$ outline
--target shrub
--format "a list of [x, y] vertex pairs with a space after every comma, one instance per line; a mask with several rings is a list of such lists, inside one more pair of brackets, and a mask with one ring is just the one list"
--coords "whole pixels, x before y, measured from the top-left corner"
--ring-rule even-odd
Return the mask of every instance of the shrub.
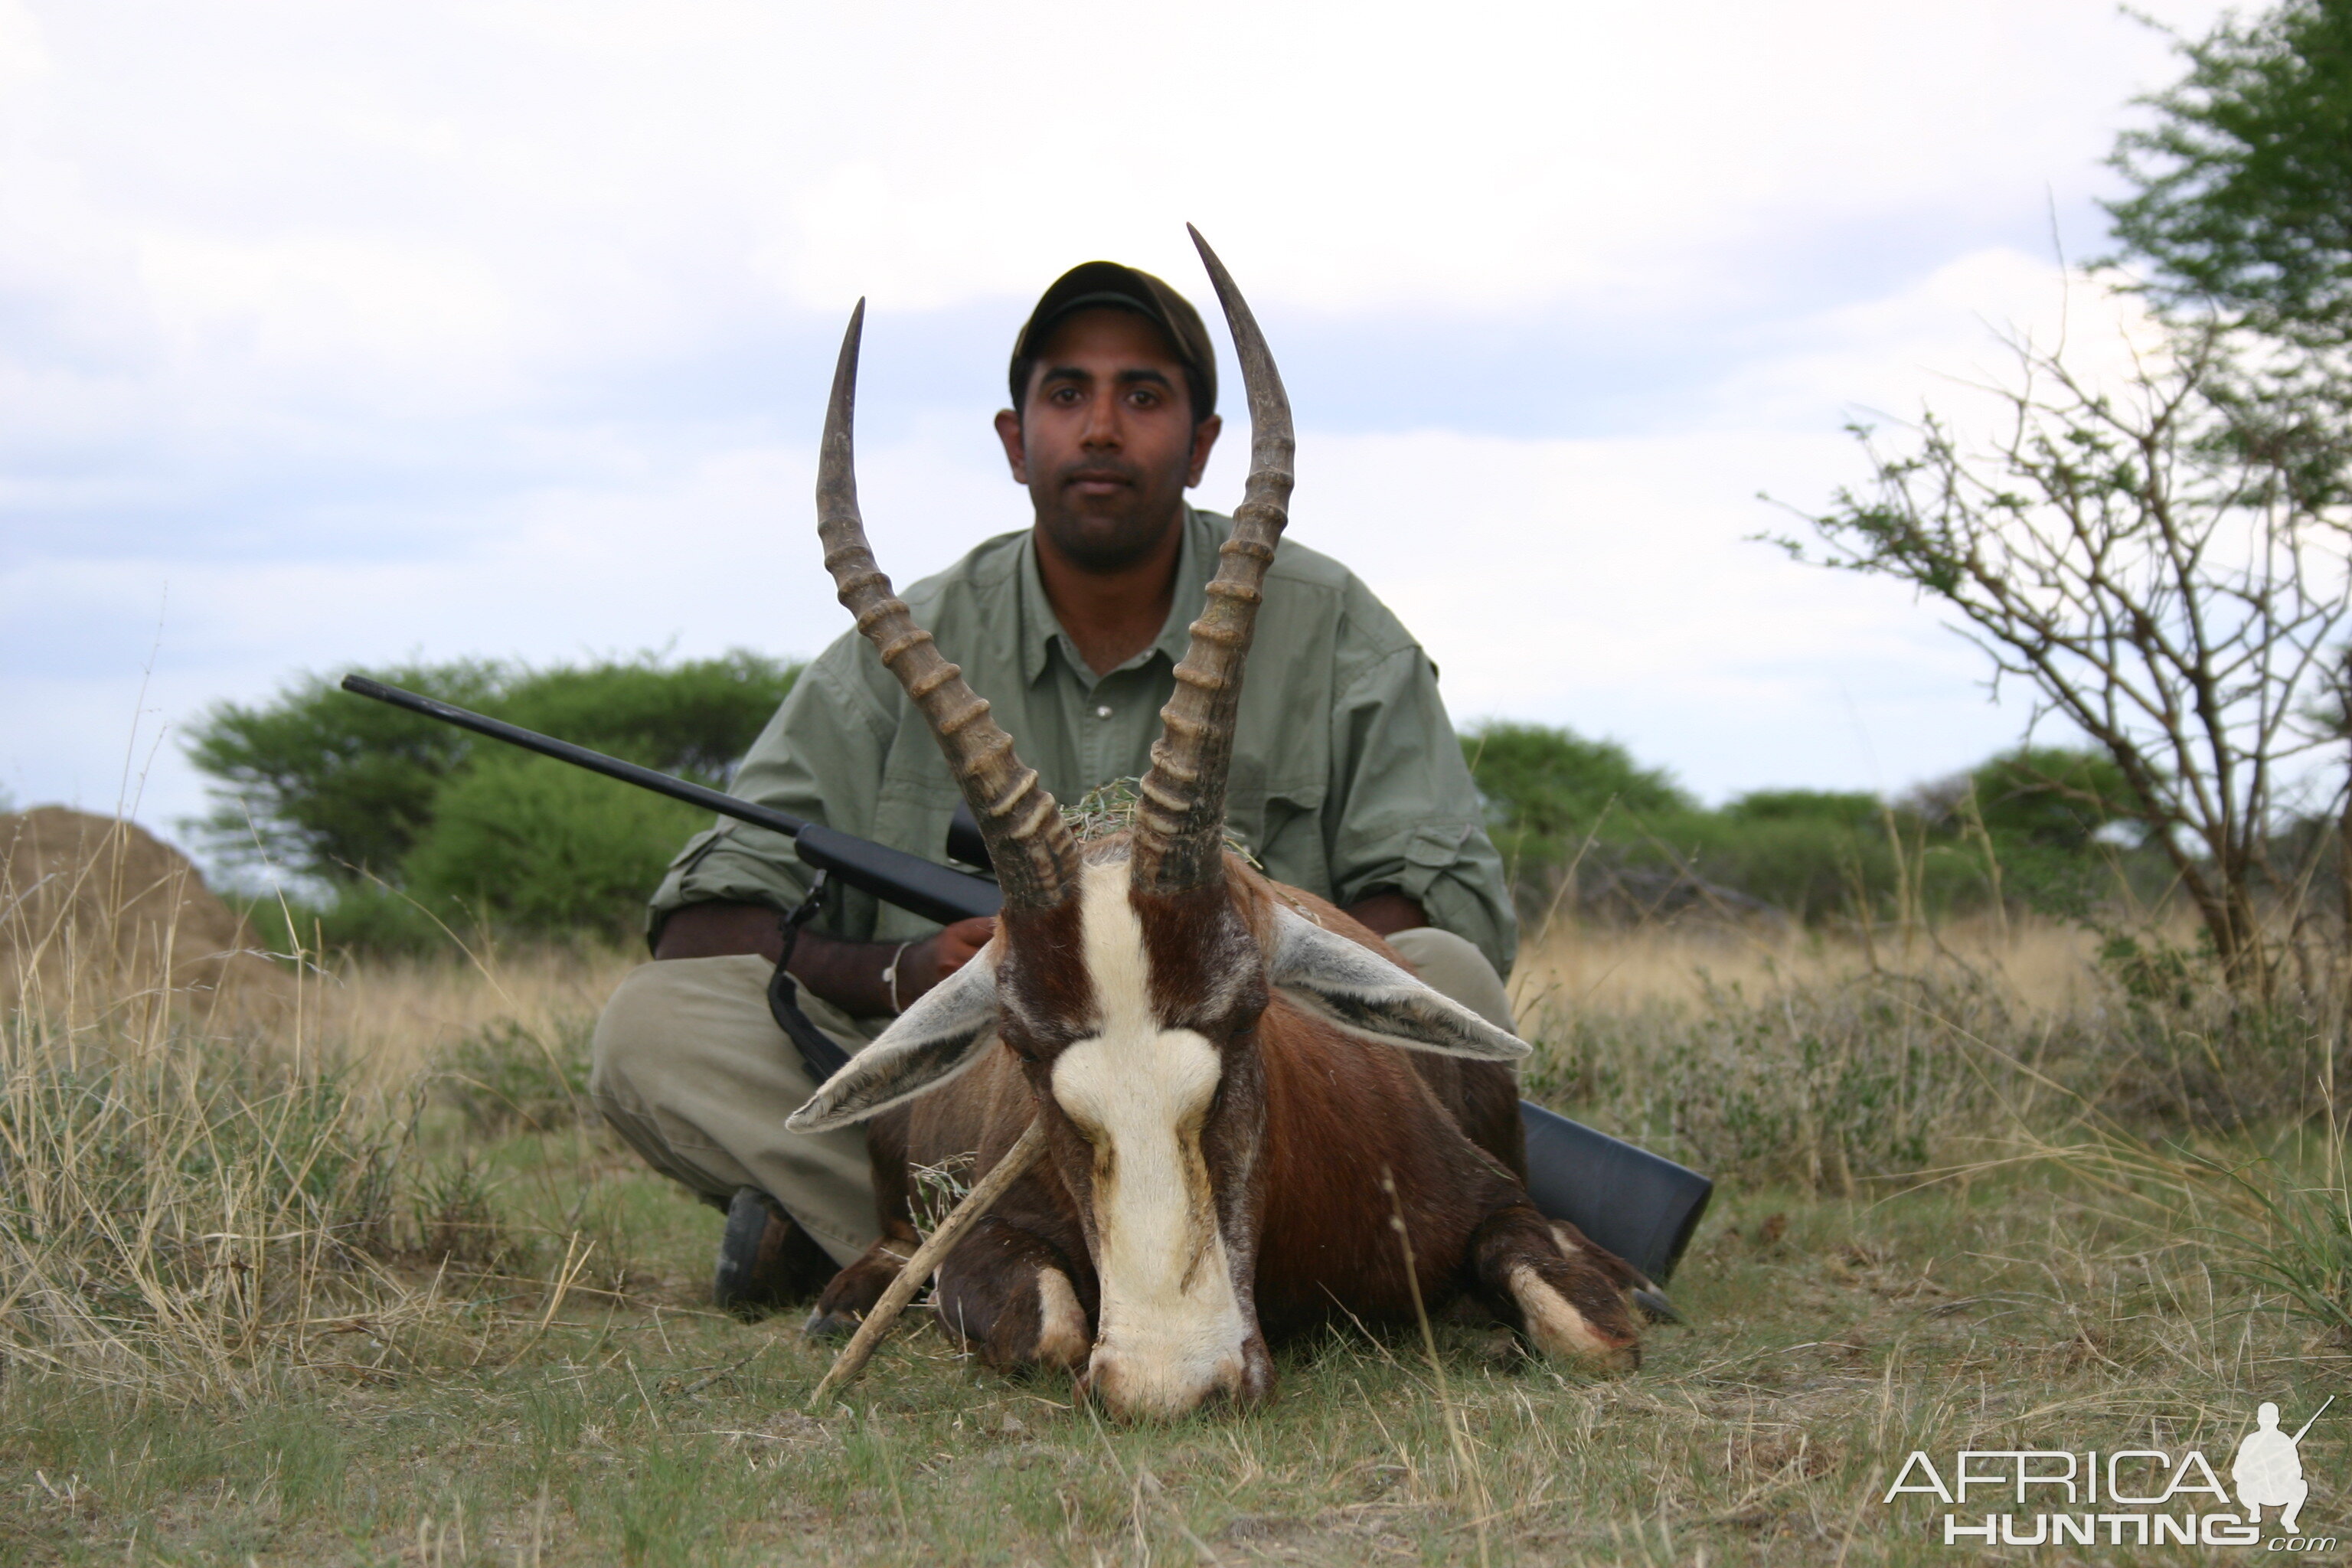
[[[451, 930], [439, 916], [400, 889], [366, 880], [334, 889], [325, 899], [267, 895], [251, 900], [240, 909], [258, 942], [269, 952], [278, 955], [359, 951], [387, 956], [420, 957], [451, 951]], [[455, 928], [459, 937], [467, 934], [462, 923]], [[464, 921], [464, 910], [449, 912]]]
[[[315, 930], [333, 947], [415, 952], [444, 943], [436, 921], [461, 928], [482, 922], [534, 935], [625, 934], [635, 928], [639, 904], [682, 839], [708, 822], [702, 813], [341, 691], [329, 676], [307, 675], [264, 705], [218, 704], [193, 730], [190, 756], [215, 782], [215, 810], [194, 827], [219, 861], [294, 873], [309, 886], [293, 922], [306, 944]], [[789, 691], [798, 667], [739, 650], [718, 658], [667, 665], [655, 656], [543, 669], [485, 660], [409, 666], [386, 675], [397, 684], [657, 769], [722, 787], [728, 773]], [[257, 908], [263, 928], [284, 930], [287, 915]]]
[[1558, 1010], [1531, 1025], [1538, 1051], [1522, 1070], [1527, 1092], [1588, 1116], [1606, 1130], [1723, 1179], [1852, 1191], [1862, 1179], [1914, 1173], [1946, 1157], [1953, 1136], [1984, 1125], [1969, 1113], [1985, 1106], [1983, 1058], [1970, 1038], [2006, 1039], [2012, 1032], [2002, 1005], [1981, 985], [1871, 975], [1839, 984], [1798, 986], [1763, 1002], [1712, 986], [1704, 1007], [1689, 1014], [1660, 1004], [1632, 1012], [1592, 1015]]
[[553, 937], [582, 932], [621, 942], [640, 928], [645, 900], [682, 841], [709, 822], [702, 811], [541, 757], [484, 757], [446, 785], [438, 795], [433, 822], [404, 862], [409, 891], [423, 904], [457, 923], [467, 912], [495, 927]]
[[[215, 809], [192, 826], [217, 861], [227, 864], [266, 863], [335, 884], [349, 884], [368, 871], [391, 876], [427, 821], [439, 784], [469, 755], [475, 738], [452, 727], [341, 692], [329, 676], [310, 674], [264, 705], [216, 704], [190, 727], [187, 747], [191, 762], [215, 783]], [[461, 661], [435, 666], [404, 665], [383, 673], [384, 680], [466, 708], [489, 704], [509, 676], [501, 667], [484, 661]]]
[[513, 1018], [501, 1019], [471, 1033], [448, 1052], [439, 1066], [439, 1084], [443, 1097], [457, 1105], [478, 1134], [495, 1137], [516, 1130], [550, 1131], [574, 1124], [586, 1114], [593, 1020], [593, 1016], [564, 1020], [550, 1032], [535, 1031]]
[[1641, 766], [1620, 743], [1589, 741], [1568, 731], [1495, 721], [1465, 732], [1462, 743], [1487, 809], [1489, 831], [1514, 876], [1521, 918], [1535, 925], [1560, 906], [1561, 879], [1576, 864], [1578, 907], [1618, 921], [1673, 917], [1684, 910], [1724, 916], [1768, 906], [1803, 921], [1936, 918], [2010, 898], [2064, 918], [2085, 920], [2122, 888], [2161, 900], [2162, 879], [2149, 853], [2106, 841], [2128, 798], [2119, 770], [2099, 753], [2054, 748], [2022, 749], [1918, 790], [1894, 806], [1865, 792], [1780, 789], [1748, 792], [1716, 810], [1703, 809], [1662, 770]]
[[1589, 831], [1613, 809], [1645, 817], [1693, 810], [1696, 804], [1664, 770], [1643, 768], [1618, 742], [1588, 740], [1566, 730], [1494, 720], [1465, 731], [1460, 740], [1476, 785], [1487, 805], [1489, 827], [1507, 858], [1517, 852], [1556, 853], [1560, 841]]

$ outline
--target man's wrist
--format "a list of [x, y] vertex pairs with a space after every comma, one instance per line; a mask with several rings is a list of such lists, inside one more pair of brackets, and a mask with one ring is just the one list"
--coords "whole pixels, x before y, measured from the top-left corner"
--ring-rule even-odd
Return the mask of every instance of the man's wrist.
[[906, 1004], [900, 994], [902, 964], [908, 951], [916, 943], [910, 942], [900, 943], [892, 952], [882, 973], [882, 980], [889, 1012], [894, 1016], [904, 1012]]
[[1346, 908], [1346, 912], [1377, 935], [1384, 937], [1398, 931], [1429, 924], [1426, 911], [1419, 901], [1393, 889], [1380, 889], [1370, 891]]
[[[803, 931], [793, 953], [789, 971], [814, 994], [856, 1018], [892, 1016], [920, 994], [917, 961], [922, 943], [858, 942], [828, 938]], [[894, 999], [891, 970], [895, 959], [897, 966]]]
[[773, 963], [782, 951], [780, 911], [764, 904], [714, 900], [686, 905], [667, 913], [657, 930], [652, 952], [656, 961], [741, 955], [759, 955]]

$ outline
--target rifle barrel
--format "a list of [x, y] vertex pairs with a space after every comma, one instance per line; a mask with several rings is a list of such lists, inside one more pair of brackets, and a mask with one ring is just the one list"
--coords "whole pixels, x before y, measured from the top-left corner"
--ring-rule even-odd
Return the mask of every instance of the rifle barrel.
[[792, 837], [803, 860], [884, 901], [941, 923], [997, 912], [1002, 896], [996, 883], [692, 783], [355, 674], [342, 679], [342, 689], [425, 716]]

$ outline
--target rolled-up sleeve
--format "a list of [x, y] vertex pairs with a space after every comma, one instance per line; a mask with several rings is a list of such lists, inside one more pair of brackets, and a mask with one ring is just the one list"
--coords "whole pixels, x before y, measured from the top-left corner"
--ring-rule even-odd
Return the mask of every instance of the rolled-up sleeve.
[[[730, 791], [737, 796], [858, 836], [872, 837], [876, 788], [896, 719], [863, 688], [851, 634], [809, 664], [743, 760]], [[803, 898], [814, 874], [800, 858], [790, 837], [727, 818], [715, 826], [693, 837], [672, 862], [650, 902], [646, 929], [652, 940], [669, 913], [688, 904], [715, 900], [759, 903], [787, 911]]]
[[1516, 954], [1517, 928], [1500, 858], [1485, 830], [1481, 804], [1437, 689], [1435, 668], [1419, 647], [1408, 645], [1373, 660], [1340, 688], [1331, 716], [1332, 795], [1324, 816], [1335, 900], [1345, 906], [1381, 889], [1391, 889], [1419, 901], [1432, 924], [1470, 941], [1507, 976]]

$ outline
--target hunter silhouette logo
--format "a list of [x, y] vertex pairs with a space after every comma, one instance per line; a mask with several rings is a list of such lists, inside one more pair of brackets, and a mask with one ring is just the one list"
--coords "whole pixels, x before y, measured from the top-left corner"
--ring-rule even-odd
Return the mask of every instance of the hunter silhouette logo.
[[2299, 1445], [2305, 1435], [2333, 1401], [2333, 1394], [2291, 1438], [2279, 1430], [2279, 1407], [2266, 1401], [2258, 1407], [2256, 1430], [2241, 1441], [2230, 1471], [2249, 1524], [2260, 1524], [2263, 1507], [2280, 1508], [2279, 1528], [2293, 1537], [2298, 1531], [2299, 1514], [2310, 1489], [2303, 1473]]
[[[1880, 1502], [1892, 1506], [1906, 1495], [1927, 1496], [1945, 1506], [1935, 1534], [1948, 1546], [2182, 1545], [2262, 1547], [2268, 1552], [2334, 1552], [2336, 1539], [2300, 1534], [2301, 1512], [2311, 1493], [2299, 1445], [2333, 1402], [2332, 1395], [2292, 1435], [2281, 1429], [2279, 1405], [2263, 1401], [2252, 1429], [2238, 1441], [2228, 1470], [2234, 1498], [2202, 1451], [2147, 1448], [1960, 1450], [1939, 1466], [1925, 1450], [1909, 1454]], [[2273, 1533], [2264, 1540], [2264, 1510], [2276, 1510]]]

